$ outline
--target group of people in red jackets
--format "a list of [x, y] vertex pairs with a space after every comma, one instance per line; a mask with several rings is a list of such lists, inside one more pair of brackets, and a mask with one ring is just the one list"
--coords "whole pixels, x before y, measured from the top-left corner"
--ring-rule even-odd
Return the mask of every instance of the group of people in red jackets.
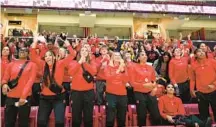
[[[214, 116], [216, 122], [216, 101], [213, 99], [216, 98], [216, 62], [212, 53], [208, 52], [206, 44], [202, 43], [192, 52], [193, 44], [189, 37], [187, 42], [178, 41], [176, 44], [167, 46], [159, 40], [154, 39], [152, 43], [142, 42], [143, 49], [139, 49], [134, 55], [126, 48], [122, 51], [118, 51], [113, 47], [109, 47], [110, 43], [96, 43], [100, 39], [93, 39], [91, 38], [86, 41], [74, 42], [72, 44], [65, 38], [56, 36], [55, 45], [58, 39], [63, 43], [57, 47], [53, 46], [53, 42], [48, 39], [46, 43], [43, 36], [35, 36], [33, 42], [30, 47], [20, 47], [18, 53], [18, 58], [11, 57], [10, 46], [4, 45], [1, 52], [1, 66], [2, 70], [1, 75], [1, 80], [2, 94], [6, 95], [5, 106], [5, 127], [14, 127], [16, 122], [17, 115], [19, 115], [18, 123], [20, 127], [28, 127], [28, 121], [34, 93], [39, 93], [39, 105], [37, 123], [38, 127], [47, 127], [50, 113], [54, 110], [56, 127], [64, 127], [65, 109], [68, 102], [71, 106], [72, 112], [72, 127], [80, 127], [83, 120], [85, 127], [93, 127], [93, 109], [95, 104], [106, 104], [106, 127], [113, 127], [115, 119], [117, 117], [117, 123], [119, 127], [125, 127], [127, 107], [131, 98], [136, 106], [138, 121], [138, 126], [146, 126], [146, 117], [148, 112], [151, 117], [151, 121], [152, 125], [181, 125], [199, 127], [210, 127], [212, 122], [209, 113], [209, 105], [211, 106]], [[198, 98], [198, 102], [200, 117], [186, 115], [183, 103], [191, 103], [191, 98]], [[148, 62], [150, 55], [152, 59], [156, 50], [159, 57], [151, 63]], [[164, 87], [162, 94], [158, 96], [159, 87]], [[132, 90], [132, 95], [127, 92]], [[98, 50], [91, 51], [96, 48]], [[40, 55], [42, 51], [44, 55]], [[69, 102], [66, 98], [70, 98]], [[105, 96], [103, 101], [104, 92]]]

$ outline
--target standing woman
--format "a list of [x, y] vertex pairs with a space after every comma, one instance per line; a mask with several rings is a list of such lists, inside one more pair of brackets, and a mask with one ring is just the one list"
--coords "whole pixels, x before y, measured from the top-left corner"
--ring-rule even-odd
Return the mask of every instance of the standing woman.
[[84, 47], [83, 46], [77, 56], [77, 61], [73, 61], [69, 66], [69, 72], [68, 70], [69, 75], [73, 77], [72, 82], [71, 90], [72, 90], [71, 94], [72, 108], [72, 126], [75, 127], [80, 127], [82, 120], [82, 115], [84, 119], [84, 126], [87, 127], [92, 127], [93, 125], [93, 111], [95, 95], [94, 96], [94, 91], [93, 76], [96, 75], [97, 71], [96, 64], [94, 60], [90, 60], [90, 55], [91, 55], [88, 49]]
[[146, 63], [147, 61], [147, 56], [145, 52], [143, 51], [138, 54], [138, 63], [136, 64], [134, 64], [133, 73], [131, 81], [131, 84], [134, 89], [134, 93], [136, 101], [136, 105], [138, 121], [138, 126], [146, 126], [146, 118], [147, 112], [148, 110], [152, 119], [152, 124], [156, 125], [160, 124], [160, 116], [157, 104], [157, 100], [156, 96], [153, 96], [151, 92], [156, 86], [155, 80], [156, 80], [154, 68]]
[[53, 109], [54, 109], [55, 117], [55, 126], [58, 127], [64, 127], [65, 107], [65, 90], [64, 90], [62, 85], [64, 76], [64, 70], [70, 61], [74, 58], [75, 54], [75, 53], [67, 40], [65, 43], [67, 47], [70, 52], [70, 56], [65, 59], [59, 60], [57, 62], [54, 52], [50, 51], [50, 50], [45, 53], [45, 61], [38, 59], [36, 52], [36, 48], [38, 40], [36, 36], [32, 45], [31, 55], [32, 61], [36, 63], [38, 67], [42, 70], [43, 74], [41, 85], [42, 89], [40, 98], [38, 116], [38, 124], [37, 122], [38, 127], [47, 127], [48, 122], [49, 120], [49, 116], [52, 110]]
[[[182, 57], [182, 52], [180, 48], [175, 48], [173, 51], [173, 57], [171, 61], [170, 60], [169, 69], [169, 75], [171, 82], [174, 86], [176, 89], [176, 94], [181, 98], [183, 103], [189, 103], [190, 99], [191, 99], [190, 95], [189, 84], [189, 71], [188, 58], [186, 57]], [[178, 91], [179, 89], [179, 93]]]
[[103, 64], [102, 69], [101, 67], [100, 73], [104, 74], [104, 77], [106, 81], [106, 102], [107, 100], [106, 109], [106, 127], [113, 127], [116, 116], [117, 116], [117, 122], [119, 127], [121, 127], [125, 126], [126, 119], [127, 103], [127, 96], [126, 85], [128, 82], [128, 76], [126, 71], [126, 67], [124, 61], [121, 56], [119, 52], [113, 52], [111, 59], [108, 65]]
[[[200, 118], [204, 121], [205, 120], [209, 117], [209, 104], [210, 104], [214, 115], [214, 119], [216, 122], [216, 100], [215, 102], [216, 94], [216, 61], [212, 59], [207, 59], [207, 53], [201, 49], [196, 49], [194, 55], [195, 53], [195, 61], [192, 65], [191, 70], [191, 72], [190, 89], [192, 97], [196, 97], [199, 99], [198, 104], [200, 114]], [[196, 85], [197, 93], [196, 91], [196, 94], [194, 90]]]
[[29, 122], [29, 118], [31, 107], [30, 97], [31, 95], [31, 89], [36, 76], [36, 66], [34, 63], [27, 60], [28, 54], [27, 48], [20, 48], [19, 51], [19, 59], [14, 61], [7, 65], [7, 67], [5, 71], [4, 76], [2, 80], [2, 93], [8, 96], [7, 97], [5, 104], [6, 105], [5, 112], [5, 127], [14, 127], [16, 122], [17, 116], [18, 113], [18, 119], [19, 127], [28, 127], [29, 125], [28, 120]]
[[168, 75], [169, 69], [169, 65], [171, 58], [171, 57], [170, 53], [166, 52], [165, 52], [161, 55], [163, 56], [158, 57], [160, 58], [154, 62], [153, 67], [154, 67], [158, 77], [159, 78], [158, 83], [166, 86], [170, 81], [169, 74]]
[[[1, 62], [0, 60], [1, 64], [1, 82], [3, 77], [4, 76], [5, 70], [10, 62], [11, 62], [12, 58], [12, 56], [10, 52], [10, 50], [8, 46], [5, 46], [1, 48]], [[5, 101], [6, 97], [7, 96], [3, 95], [2, 91], [1, 94], [1, 106], [3, 107], [5, 105]]]

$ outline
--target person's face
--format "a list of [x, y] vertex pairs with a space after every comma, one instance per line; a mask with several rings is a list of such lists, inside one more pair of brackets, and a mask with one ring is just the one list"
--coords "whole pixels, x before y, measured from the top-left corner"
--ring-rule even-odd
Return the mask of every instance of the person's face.
[[206, 54], [205, 53], [202, 49], [198, 49], [195, 55], [196, 55], [197, 58], [200, 59], [206, 58]]
[[81, 57], [87, 57], [89, 52], [87, 48], [83, 47], [83, 49], [82, 47], [80, 51]]
[[164, 55], [163, 58], [164, 62], [168, 62], [169, 60], [169, 56], [168, 55]]
[[181, 56], [181, 49], [180, 48], [176, 48], [174, 52], [174, 56]]
[[140, 52], [139, 58], [137, 58], [141, 61], [139, 62], [146, 62], [147, 60], [147, 56], [145, 52]]
[[200, 46], [200, 50], [201, 49], [205, 52], [207, 52], [207, 47], [203, 42]]
[[53, 48], [53, 44], [52, 43], [48, 43], [47, 46], [48, 49], [52, 49]]
[[107, 48], [101, 48], [100, 52], [102, 56], [103, 55], [106, 55], [108, 52]]
[[9, 49], [9, 47], [4, 47], [2, 50], [2, 56], [8, 56], [10, 52]]
[[53, 65], [55, 57], [49, 50], [47, 53], [46, 51], [45, 58], [45, 62], [49, 65]]
[[114, 53], [113, 54], [113, 61], [116, 62], [120, 62], [122, 58], [120, 54], [121, 53], [116, 52]]
[[151, 51], [151, 46], [152, 45], [148, 44], [146, 45], [145, 46], [145, 47], [147, 51]]
[[19, 51], [19, 58], [22, 59], [26, 59], [28, 55], [28, 53], [27, 48], [21, 48]]
[[166, 88], [167, 94], [174, 94], [174, 86], [170, 84], [169, 85], [168, 84]]
[[91, 46], [88, 44], [84, 44], [85, 45], [82, 47], [86, 48], [90, 53], [91, 51]]
[[66, 50], [64, 48], [60, 48], [59, 50], [59, 54], [60, 58], [64, 58], [66, 54]]
[[131, 54], [130, 53], [126, 53], [125, 56], [125, 58], [128, 59], [126, 60], [131, 59]]

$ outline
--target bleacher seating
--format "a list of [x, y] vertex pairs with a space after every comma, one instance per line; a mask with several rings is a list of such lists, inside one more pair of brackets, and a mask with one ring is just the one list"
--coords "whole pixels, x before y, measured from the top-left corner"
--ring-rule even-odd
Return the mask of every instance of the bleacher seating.
[[[103, 106], [94, 106], [93, 117], [93, 126], [96, 127], [105, 127], [106, 119], [106, 108], [103, 104]], [[129, 105], [128, 107], [128, 111], [126, 117], [126, 126], [137, 126], [137, 121], [136, 106], [134, 105]], [[37, 106], [33, 106], [32, 108], [31, 106], [30, 121], [30, 127], [37, 127], [37, 120], [38, 108]], [[199, 115], [198, 104], [186, 104], [184, 105], [186, 112], [186, 114], [191, 115]], [[65, 127], [70, 127], [72, 123], [71, 118], [71, 111], [69, 106], [67, 106], [65, 112]], [[54, 112], [52, 111], [49, 122], [49, 127], [55, 127], [55, 123]], [[1, 127], [4, 127], [4, 112], [5, 108], [3, 107], [1, 107]], [[147, 126], [150, 127], [151, 127], [151, 124], [149, 114], [147, 116]], [[213, 120], [213, 114], [211, 108], [210, 109], [210, 114]], [[156, 126], [159, 127], [174, 127], [172, 126]], [[216, 126], [216, 125], [215, 121], [212, 121], [215, 123], [211, 126], [214, 127]], [[117, 120], [115, 120], [115, 127], [117, 127]], [[16, 127], [18, 124], [19, 123], [16, 123]], [[82, 127], [84, 126], [82, 122]]]

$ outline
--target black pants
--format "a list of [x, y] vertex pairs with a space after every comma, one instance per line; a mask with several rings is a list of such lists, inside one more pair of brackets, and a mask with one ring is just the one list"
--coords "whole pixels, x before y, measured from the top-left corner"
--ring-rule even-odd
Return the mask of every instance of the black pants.
[[4, 107], [5, 105], [6, 97], [7, 99], [6, 94], [5, 96], [2, 92], [2, 86], [1, 88], [1, 107]]
[[136, 106], [138, 121], [138, 126], [146, 126], [146, 122], [147, 110], [150, 114], [151, 122], [153, 125], [157, 125], [161, 123], [160, 112], [159, 114], [158, 103], [156, 97], [154, 96], [149, 95], [149, 93], [134, 92], [136, 101]]
[[34, 83], [32, 87], [32, 98], [31, 105], [34, 106], [38, 106], [39, 105], [40, 97], [41, 88], [40, 83]]
[[205, 120], [210, 116], [209, 113], [209, 104], [210, 104], [214, 115], [214, 119], [216, 122], [216, 99], [215, 101], [216, 97], [216, 91], [213, 91], [215, 92], [205, 94], [205, 93], [198, 92], [196, 93], [198, 100], [198, 105], [200, 114], [200, 118], [203, 120]]
[[94, 90], [84, 91], [78, 91], [72, 90], [71, 95], [72, 105], [72, 126], [75, 127], [80, 127], [82, 122], [82, 115], [83, 113], [84, 125], [86, 127], [92, 127], [93, 125], [93, 117], [94, 99], [95, 99]]
[[168, 120], [162, 119], [162, 125], [185, 125], [187, 127], [195, 127], [195, 123], [196, 123], [201, 127], [205, 127], [205, 122], [201, 120], [196, 116], [192, 115], [188, 116], [184, 116], [184, 118], [180, 119], [179, 119], [177, 115], [176, 119], [174, 116], [173, 121], [174, 119], [175, 123], [170, 123]]
[[190, 83], [188, 79], [186, 82], [182, 83], [178, 83], [179, 93], [180, 93], [180, 97], [183, 103], [186, 104], [190, 103], [191, 99], [190, 93], [189, 84]]
[[106, 108], [106, 127], [113, 127], [114, 125], [114, 123], [116, 116], [117, 113], [117, 119], [118, 127], [124, 127], [125, 125], [126, 120], [127, 104], [127, 97], [126, 95], [120, 96], [121, 95], [117, 95], [106, 93], [106, 99], [107, 103]]
[[18, 115], [18, 119], [19, 127], [29, 127], [29, 118], [31, 107], [30, 101], [29, 97], [27, 100], [29, 101], [24, 105], [19, 107], [15, 107], [14, 103], [19, 101], [19, 98], [12, 98], [8, 97], [6, 100], [5, 105], [6, 103], [5, 116], [5, 127], [15, 127], [16, 120], [17, 118], [17, 113]]
[[39, 108], [38, 110], [38, 114], [37, 119], [38, 117], [38, 124], [37, 122], [38, 127], [47, 127], [49, 121], [49, 117], [52, 111], [52, 109], [54, 109], [55, 119], [55, 127], [64, 127], [65, 113], [65, 107], [66, 107], [64, 98], [65, 96], [65, 94], [62, 94], [58, 96], [57, 95], [53, 96], [45, 96], [41, 95], [40, 100]]
[[128, 103], [129, 104], [135, 104], [137, 102], [135, 100], [133, 87], [126, 87], [127, 91]]
[[69, 106], [70, 98], [70, 93], [71, 87], [70, 86], [70, 82], [63, 82], [62, 86], [63, 86], [66, 91], [65, 96], [66, 105]]
[[96, 83], [96, 104], [99, 105], [105, 104], [104, 95], [104, 94], [106, 87], [106, 82], [101, 80], [97, 80]]

